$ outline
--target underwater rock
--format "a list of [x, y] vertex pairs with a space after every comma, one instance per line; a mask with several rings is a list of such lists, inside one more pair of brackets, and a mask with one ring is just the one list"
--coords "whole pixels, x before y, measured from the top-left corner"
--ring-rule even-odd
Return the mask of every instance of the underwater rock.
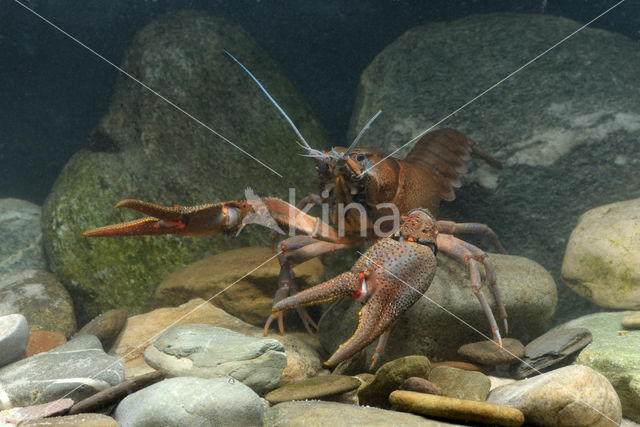
[[188, 426], [195, 425], [230, 425], [261, 426], [263, 422], [263, 407], [259, 396], [250, 388], [232, 378], [217, 378], [207, 379], [191, 377], [176, 377], [159, 382], [127, 396], [117, 407], [112, 417], [122, 426], [148, 425]]
[[423, 356], [407, 356], [402, 358], [394, 360], [383, 365], [378, 369], [373, 380], [363, 385], [358, 391], [358, 397], [360, 405], [365, 405], [376, 406], [382, 408], [390, 408], [388, 397], [391, 392], [398, 389], [404, 382], [407, 378], [414, 377], [428, 378], [430, 370], [430, 364], [429, 359]]
[[73, 400], [68, 398], [62, 398], [57, 400], [37, 405], [25, 407], [16, 407], [0, 412], [0, 425], [5, 426], [9, 426], [18, 425], [23, 426], [28, 421], [42, 420], [43, 418], [64, 413], [74, 404]]
[[295, 187], [299, 198], [306, 196], [314, 186], [314, 162], [298, 155], [301, 151], [288, 124], [245, 72], [223, 53], [228, 49], [257, 76], [293, 119], [302, 133], [317, 148], [326, 149], [329, 145], [325, 132], [274, 62], [242, 28], [226, 19], [195, 11], [181, 11], [156, 19], [137, 33], [120, 64], [124, 69], [279, 173], [280, 177], [122, 74], [118, 78], [109, 109], [94, 132], [102, 141], [111, 140], [106, 151], [83, 149], [72, 157], [56, 181], [43, 208], [43, 227], [45, 247], [51, 268], [72, 292], [79, 310], [78, 318], [81, 324], [109, 309], [119, 308], [141, 312], [150, 309], [154, 290], [163, 278], [180, 267], [209, 255], [240, 246], [268, 246], [270, 231], [258, 226], [247, 227], [237, 236], [94, 239], [82, 236], [84, 230], [141, 216], [137, 213], [113, 208], [114, 203], [125, 198], [142, 199], [165, 205], [192, 205], [245, 198], [244, 191], [249, 186], [259, 196], [288, 197], [288, 187]]
[[17, 360], [23, 356], [28, 345], [29, 339], [29, 331], [26, 318], [20, 314], [0, 315], [0, 367], [4, 366]]
[[626, 329], [640, 329], [640, 310], [639, 312], [635, 312], [628, 315], [622, 318], [621, 321], [622, 326]]
[[67, 291], [53, 274], [44, 271], [32, 270], [25, 270], [0, 277], [0, 314], [22, 313], [27, 320], [30, 330], [45, 330], [58, 331], [69, 337], [76, 331], [76, 325], [73, 304]]
[[15, 362], [0, 369], [0, 395], [5, 396], [0, 403], [0, 409], [6, 409], [18, 406], [29, 406], [52, 401], [66, 396], [76, 401], [83, 399], [97, 392], [124, 381], [124, 370], [122, 361], [104, 353], [98, 339], [93, 336], [85, 335], [47, 352], [43, 353]]
[[101, 414], [88, 413], [86, 414], [81, 414], [57, 417], [50, 417], [41, 420], [27, 421], [20, 423], [20, 427], [50, 427], [54, 426], [75, 427], [119, 427], [118, 423], [111, 417]]
[[490, 389], [491, 383], [490, 379], [485, 375], [479, 372], [468, 371], [445, 366], [441, 366], [432, 369], [429, 375], [429, 381], [432, 383], [441, 391], [440, 395], [466, 400], [485, 401]]
[[[271, 248], [261, 247], [247, 247], [224, 252], [192, 263], [166, 277], [158, 287], [155, 294], [160, 304], [174, 306], [184, 303], [196, 297], [207, 299], [219, 293], [211, 302], [228, 313], [248, 323], [258, 326], [263, 326], [271, 311], [274, 296], [278, 288], [278, 279], [280, 271], [280, 265]], [[304, 289], [322, 282], [324, 277], [323, 265], [317, 257], [294, 268], [296, 284]], [[271, 258], [271, 260], [255, 271], [252, 270]], [[236, 283], [230, 288], [231, 283]]]
[[[490, 338], [492, 332], [481, 306], [471, 290], [467, 266], [444, 255], [438, 255], [438, 265], [434, 279], [424, 298], [420, 299], [395, 322], [380, 363], [411, 354], [424, 354], [436, 360], [447, 360], [458, 359], [457, 350], [461, 345], [483, 339], [480, 335], [447, 312], [451, 312]], [[547, 271], [538, 264], [525, 258], [491, 253], [490, 258], [494, 265], [503, 301], [509, 316], [509, 336], [527, 342], [548, 330], [556, 305], [556, 285]], [[355, 332], [358, 321], [358, 313], [363, 305], [351, 298], [345, 298], [330, 306], [320, 319], [318, 337], [323, 347], [328, 353], [332, 353]], [[360, 372], [367, 370], [376, 346], [376, 340], [367, 349]], [[495, 307], [493, 297], [485, 284], [484, 292], [491, 306]], [[445, 310], [435, 305], [432, 301], [442, 306]]]
[[28, 345], [25, 353], [25, 357], [30, 357], [36, 354], [43, 353], [58, 347], [66, 343], [67, 341], [66, 337], [61, 333], [57, 331], [51, 331], [40, 330], [36, 331], [30, 331], [28, 338]]
[[402, 410], [441, 418], [501, 426], [511, 426], [518, 427], [524, 423], [524, 417], [521, 411], [507, 406], [469, 400], [465, 400], [442, 396], [438, 396], [401, 390], [391, 392], [389, 399], [392, 405]]
[[601, 306], [613, 308], [621, 308], [636, 309], [640, 308], [640, 198], [597, 207], [586, 212], [581, 216], [569, 239], [562, 266], [562, 277], [565, 284], [578, 294]]
[[[350, 141], [381, 106], [385, 111], [364, 135], [360, 145], [391, 153], [446, 116], [441, 125], [461, 131], [505, 164], [505, 170], [495, 170], [478, 161], [467, 161], [470, 173], [462, 175], [462, 185], [452, 203], [442, 202], [438, 218], [486, 223], [494, 229], [509, 252], [538, 261], [559, 281], [562, 256], [570, 233], [582, 212], [599, 205], [640, 196], [640, 104], [634, 95], [640, 91], [638, 42], [618, 34], [594, 28], [584, 28], [564, 43], [490, 91], [482, 93], [538, 55], [581, 27], [582, 23], [551, 15], [495, 13], [469, 16], [449, 22], [434, 22], [411, 28], [381, 51], [362, 73], [347, 137]], [[558, 318], [567, 319], [598, 308], [561, 285]], [[395, 154], [403, 158], [411, 145]], [[472, 100], [471, 104], [454, 115], [448, 116]]]
[[560, 364], [568, 364], [571, 360], [570, 356], [574, 356], [587, 345], [592, 341], [592, 336], [590, 331], [585, 328], [573, 328], [571, 329], [558, 329], [550, 331], [530, 342], [525, 348], [521, 363], [513, 367], [512, 371], [515, 378], [520, 379], [535, 375], [546, 369], [549, 369]]
[[454, 425], [442, 421], [430, 420], [420, 416], [372, 407], [357, 406], [342, 403], [319, 401], [292, 401], [277, 404], [268, 409], [265, 413], [264, 426], [269, 427], [322, 426], [339, 426], [349, 427], [370, 426], [383, 427], [387, 426], [428, 427], [442, 427]]
[[145, 350], [144, 359], [151, 367], [162, 371], [169, 377], [191, 376], [203, 378], [232, 377], [246, 385], [261, 395], [275, 388], [279, 384], [283, 370], [288, 362], [283, 345], [274, 339], [250, 337], [227, 329], [203, 324], [180, 324], [172, 327], [165, 331]]
[[403, 382], [399, 388], [401, 390], [411, 391], [415, 392], [422, 393], [437, 395], [442, 395], [440, 389], [434, 384], [430, 381], [420, 377], [409, 377]]
[[624, 416], [635, 421], [640, 422], [640, 373], [640, 351], [640, 330], [620, 331], [622, 318], [631, 312], [604, 312], [584, 316], [559, 326], [558, 329], [575, 328], [587, 328], [592, 333], [593, 341], [581, 351], [574, 363], [588, 366], [605, 376], [611, 383], [620, 398]]
[[442, 362], [431, 362], [431, 368], [433, 369], [439, 366], [446, 366], [459, 369], [470, 371], [482, 372], [484, 373], [493, 369], [493, 366], [479, 365], [468, 362], [456, 361], [444, 361]]
[[41, 207], [27, 201], [13, 198], [0, 198], [0, 235], [4, 241], [0, 248], [0, 277], [5, 274], [31, 269], [40, 270], [45, 270], [47, 266], [42, 242], [41, 219]]
[[458, 354], [476, 363], [493, 366], [506, 365], [517, 362], [525, 355], [525, 349], [521, 342], [512, 338], [502, 338], [503, 345], [501, 349], [495, 342], [488, 340], [465, 344], [458, 349]]
[[93, 319], [79, 330], [75, 336], [79, 336], [85, 334], [95, 335], [101, 342], [105, 351], [109, 351], [115, 340], [124, 327], [128, 317], [125, 310], [115, 309], [103, 313]]
[[[263, 329], [245, 323], [202, 299], [195, 299], [178, 307], [157, 309], [151, 312], [131, 317], [113, 347], [111, 353], [123, 358], [127, 378], [154, 370], [143, 361], [143, 354], [153, 337], [172, 326], [187, 323], [199, 323], [224, 328], [256, 338], [264, 338]], [[270, 334], [268, 337], [283, 343], [287, 359], [287, 364], [282, 373], [281, 385], [297, 380], [314, 376], [321, 370], [322, 366], [318, 353], [308, 344], [300, 339], [290, 335]]]
[[357, 389], [361, 384], [361, 380], [354, 377], [342, 375], [323, 375], [290, 383], [266, 394], [265, 398], [272, 404], [294, 400], [321, 399], [331, 397]]
[[496, 388], [490, 392], [487, 402], [510, 406], [521, 410], [524, 414], [528, 424], [540, 426], [561, 425], [605, 427], [613, 424], [618, 425], [622, 418], [620, 400], [610, 382], [602, 375], [589, 367], [578, 365], [573, 365], [549, 372], [529, 379], [523, 380]]

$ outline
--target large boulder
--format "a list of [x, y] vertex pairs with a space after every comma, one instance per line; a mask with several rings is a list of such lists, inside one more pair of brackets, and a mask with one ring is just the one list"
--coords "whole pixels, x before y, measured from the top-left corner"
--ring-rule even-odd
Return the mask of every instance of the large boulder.
[[[145, 238], [92, 239], [81, 236], [84, 230], [140, 216], [136, 213], [113, 209], [114, 203], [125, 198], [137, 198], [164, 204], [190, 205], [243, 198], [245, 188], [250, 187], [259, 195], [287, 197], [287, 187], [296, 187], [299, 196], [312, 189], [314, 173], [312, 162], [298, 155], [301, 151], [289, 126], [246, 73], [222, 53], [224, 49], [231, 51], [258, 76], [314, 146], [327, 147], [325, 133], [275, 64], [240, 27], [222, 18], [196, 12], [182, 11], [154, 21], [137, 33], [122, 62], [122, 68], [180, 108], [242, 148], [244, 153], [147, 89], [123, 75], [119, 77], [109, 109], [88, 140], [85, 148], [73, 156], [58, 178], [43, 208], [43, 228], [46, 250], [51, 267], [73, 294], [81, 323], [111, 308], [126, 308], [137, 312], [150, 305], [155, 287], [162, 278], [179, 267], [207, 255], [241, 245], [269, 243], [269, 234], [250, 226], [238, 238], [166, 237]], [[283, 176], [278, 176], [246, 154], [250, 154]]]
[[[384, 113], [365, 134], [361, 145], [391, 152], [471, 100], [470, 104], [440, 124], [463, 132], [507, 165], [503, 171], [492, 169], [481, 162], [469, 162], [471, 172], [464, 177], [455, 202], [443, 204], [439, 218], [489, 223], [499, 235], [508, 252], [536, 260], [558, 278], [564, 247], [579, 215], [597, 205], [640, 196], [640, 175], [638, 171], [640, 127], [640, 81], [637, 77], [640, 66], [640, 52], [636, 42], [620, 35], [589, 27], [579, 32], [487, 93], [483, 92], [580, 27], [580, 23], [550, 15], [488, 14], [467, 17], [451, 22], [431, 23], [410, 29], [382, 51], [363, 72], [348, 135], [353, 137], [377, 109], [384, 108]], [[578, 312], [598, 309], [561, 286], [559, 320], [573, 316]], [[402, 157], [410, 145], [395, 155]]]
[[640, 354], [638, 350], [640, 346], [640, 330], [621, 331], [621, 319], [631, 312], [607, 312], [582, 316], [558, 327], [558, 329], [577, 328], [586, 328], [590, 330], [594, 340], [581, 351], [576, 359], [575, 363], [588, 366], [599, 372], [609, 380], [615, 389], [621, 401], [623, 415], [635, 421], [640, 422], [640, 373]]
[[627, 308], [636, 309], [640, 308], [640, 198], [632, 200], [609, 204], [588, 211], [581, 216], [569, 239], [562, 266], [562, 277], [565, 284], [580, 295], [601, 306], [613, 308]]
[[46, 266], [42, 241], [42, 234], [40, 225], [41, 219], [41, 207], [25, 200], [10, 198], [1, 198], [0, 203], [0, 234], [3, 238], [3, 243], [0, 247], [0, 274], [10, 273], [28, 269], [44, 270]]
[[[379, 365], [403, 356], [416, 354], [425, 355], [433, 360], [458, 360], [457, 350], [461, 345], [484, 339], [480, 333], [491, 338], [491, 330], [481, 306], [472, 291], [468, 275], [468, 268], [463, 264], [445, 255], [438, 255], [438, 264], [435, 277], [427, 292], [408, 310], [395, 323]], [[527, 342], [545, 332], [551, 323], [557, 302], [556, 284], [549, 274], [541, 265], [525, 258], [507, 255], [489, 254], [494, 265], [502, 298], [509, 316], [509, 336]], [[344, 298], [330, 307], [320, 320], [318, 336], [324, 349], [332, 353], [353, 334], [357, 326], [361, 304], [354, 299]], [[375, 340], [367, 349], [363, 367], [365, 370], [376, 347]], [[494, 309], [496, 304], [486, 283], [483, 291]]]

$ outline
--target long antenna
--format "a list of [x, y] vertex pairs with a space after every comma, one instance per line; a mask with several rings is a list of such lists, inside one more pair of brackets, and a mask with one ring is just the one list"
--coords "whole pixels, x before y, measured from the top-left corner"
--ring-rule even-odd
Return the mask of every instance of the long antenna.
[[242, 67], [242, 68], [254, 81], [268, 98], [271, 102], [279, 111], [289, 123], [300, 140], [303, 144], [299, 144], [304, 148], [312, 150], [311, 148], [288, 115], [286, 113], [279, 105], [255, 76], [237, 59], [229, 52], [224, 49], [224, 53], [229, 56], [232, 60]]
[[380, 109], [374, 115], [365, 125], [360, 131], [352, 143], [345, 152], [343, 156], [347, 156], [357, 144], [362, 137], [365, 132], [370, 126], [378, 117], [383, 111], [384, 110]]

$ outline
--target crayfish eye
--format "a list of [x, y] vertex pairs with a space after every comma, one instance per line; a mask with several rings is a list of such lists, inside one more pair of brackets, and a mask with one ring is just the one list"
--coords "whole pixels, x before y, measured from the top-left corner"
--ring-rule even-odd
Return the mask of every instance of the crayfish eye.
[[361, 153], [360, 153], [356, 155], [356, 159], [357, 161], [361, 161], [365, 160], [365, 155]]

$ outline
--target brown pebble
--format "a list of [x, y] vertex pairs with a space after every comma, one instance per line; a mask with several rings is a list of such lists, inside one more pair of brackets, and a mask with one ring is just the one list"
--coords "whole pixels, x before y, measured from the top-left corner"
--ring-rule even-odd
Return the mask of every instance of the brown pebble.
[[75, 336], [79, 336], [85, 334], [90, 334], [96, 336], [102, 344], [105, 351], [109, 350], [124, 327], [127, 320], [127, 311], [120, 309], [114, 309], [105, 312], [93, 319], [78, 331]]
[[38, 330], [36, 331], [31, 331], [29, 335], [27, 348], [25, 352], [25, 357], [29, 357], [39, 353], [43, 353], [66, 343], [67, 339], [61, 332], [57, 331]]
[[419, 377], [410, 377], [405, 380], [400, 387], [401, 390], [413, 391], [414, 392], [430, 394], [437, 395], [441, 395], [441, 393], [437, 386], [436, 386], [431, 382], [423, 378]]
[[484, 341], [466, 344], [462, 346], [458, 349], [458, 354], [463, 357], [475, 363], [497, 366], [500, 365], [505, 365], [517, 362], [524, 356], [525, 352], [523, 344], [518, 340], [511, 338], [505, 338], [501, 341], [503, 345], [501, 349], [494, 341]]

